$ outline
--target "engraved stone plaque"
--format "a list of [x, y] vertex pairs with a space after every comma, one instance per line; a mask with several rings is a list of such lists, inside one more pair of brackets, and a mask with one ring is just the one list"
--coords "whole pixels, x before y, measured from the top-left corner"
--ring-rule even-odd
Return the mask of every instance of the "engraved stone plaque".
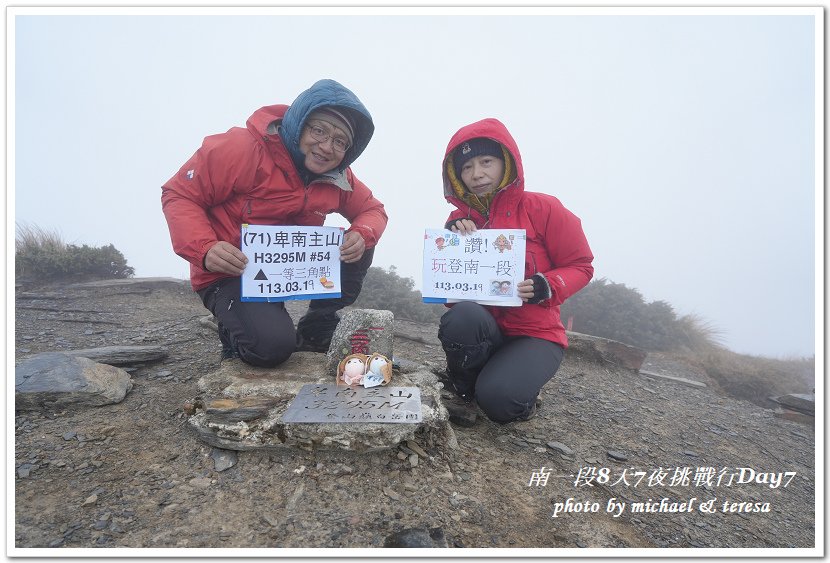
[[418, 423], [422, 421], [420, 391], [418, 387], [375, 387], [367, 389], [360, 386], [353, 386], [314, 384], [305, 384], [282, 416], [283, 423]]

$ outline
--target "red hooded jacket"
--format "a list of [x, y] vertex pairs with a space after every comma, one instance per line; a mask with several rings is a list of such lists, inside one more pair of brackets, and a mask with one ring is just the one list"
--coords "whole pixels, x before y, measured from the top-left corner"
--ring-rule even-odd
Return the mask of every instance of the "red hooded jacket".
[[248, 119], [247, 128], [235, 127], [225, 133], [206, 137], [201, 147], [162, 188], [162, 207], [167, 220], [175, 253], [190, 262], [191, 284], [195, 291], [229, 275], [207, 271], [203, 267], [203, 260], [208, 250], [219, 241], [226, 241], [240, 248], [241, 224], [321, 226], [329, 213], [336, 212], [344, 216], [351, 224], [349, 231], [355, 231], [363, 236], [367, 249], [375, 246], [386, 227], [387, 217], [383, 205], [362, 182], [355, 177], [350, 168], [345, 169], [345, 181], [339, 186], [322, 177], [305, 186], [279, 134], [268, 128], [271, 123], [284, 117], [288, 105], [275, 105], [261, 108]]
[[[545, 277], [550, 287], [551, 297], [538, 304], [523, 303], [520, 307], [485, 307], [493, 315], [504, 335], [525, 335], [552, 341], [566, 347], [568, 342], [560, 316], [560, 304], [588, 284], [593, 275], [592, 254], [582, 228], [580, 219], [564, 207], [557, 198], [546, 194], [525, 191], [522, 161], [517, 145], [505, 126], [498, 120], [489, 118], [464, 127], [453, 136], [448, 145], [442, 167], [445, 198], [458, 209], [449, 214], [448, 222], [464, 218], [472, 219], [478, 229], [526, 229], [525, 280], [538, 273]], [[515, 168], [515, 179], [495, 194], [486, 216], [458, 197], [447, 167], [453, 167], [453, 151], [464, 142], [479, 137], [489, 138], [500, 143], [512, 157]], [[455, 180], [456, 190], [459, 181]]]

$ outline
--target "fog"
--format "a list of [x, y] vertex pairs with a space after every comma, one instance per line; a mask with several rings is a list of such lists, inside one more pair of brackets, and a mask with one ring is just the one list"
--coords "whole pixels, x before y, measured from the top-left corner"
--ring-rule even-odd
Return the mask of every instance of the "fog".
[[[440, 164], [451, 135], [463, 125], [489, 116], [502, 120], [514, 136], [523, 156], [527, 190], [553, 194], [580, 217], [595, 256], [595, 276], [638, 289], [647, 301], [666, 300], [679, 315], [697, 314], [720, 331], [723, 344], [737, 352], [777, 357], [814, 355], [822, 286], [822, 145], [823, 60], [816, 60], [822, 9], [636, 10], [493, 9], [351, 10], [160, 10], [44, 10], [8, 8], [13, 34], [8, 71], [9, 188], [8, 237], [13, 240], [15, 222], [57, 231], [66, 242], [95, 245], [115, 244], [139, 276], [188, 277], [188, 264], [173, 253], [160, 203], [160, 188], [198, 148], [204, 136], [242, 125], [259, 106], [289, 102], [319, 78], [334, 78], [355, 92], [372, 114], [377, 132], [352, 169], [385, 205], [391, 222], [375, 253], [375, 266], [394, 266], [420, 288], [423, 229], [442, 227], [451, 208], [443, 199]], [[334, 215], [327, 224], [348, 225]]]

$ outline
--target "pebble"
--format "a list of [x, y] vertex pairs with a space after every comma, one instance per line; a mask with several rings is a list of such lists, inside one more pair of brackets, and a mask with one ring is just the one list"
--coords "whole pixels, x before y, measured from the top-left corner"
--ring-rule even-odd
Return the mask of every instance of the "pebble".
[[97, 503], [98, 497], [96, 494], [92, 494], [83, 501], [82, 506], [84, 506]]
[[691, 450], [684, 450], [683, 453], [684, 455], [692, 457], [699, 457], [699, 455], [695, 452]]
[[414, 452], [418, 455], [423, 458], [428, 458], [428, 454], [416, 443], [413, 441], [407, 441], [407, 446]]
[[200, 477], [189, 480], [189, 485], [199, 488], [208, 488], [211, 484], [211, 479], [204, 477]]
[[389, 487], [384, 487], [382, 490], [384, 494], [385, 494], [390, 498], [396, 501], [400, 501], [401, 499], [400, 495]]
[[76, 432], [72, 431], [70, 431], [63, 434], [62, 437], [65, 441], [68, 441], [76, 437]]
[[548, 447], [560, 453], [561, 454], [569, 456], [573, 455], [573, 450], [564, 444], [560, 442], [556, 441], [551, 441], [547, 443]]
[[28, 478], [32, 469], [35, 467], [30, 464], [22, 464], [17, 470], [18, 476], [21, 478]]
[[627, 461], [628, 457], [623, 453], [618, 451], [610, 450], [608, 450], [607, 453], [608, 457], [614, 460], [621, 461]]
[[214, 469], [218, 472], [224, 471], [236, 465], [238, 461], [238, 457], [236, 452], [231, 450], [225, 450], [217, 448], [212, 448], [210, 455], [214, 462]]

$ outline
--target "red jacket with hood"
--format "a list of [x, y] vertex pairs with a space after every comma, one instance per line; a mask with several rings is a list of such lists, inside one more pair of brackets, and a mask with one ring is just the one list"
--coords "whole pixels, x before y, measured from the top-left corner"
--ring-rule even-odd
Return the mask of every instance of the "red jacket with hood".
[[[505, 335], [526, 335], [551, 341], [567, 347], [567, 338], [560, 317], [560, 304], [588, 284], [593, 275], [592, 254], [582, 228], [580, 219], [564, 207], [556, 197], [541, 193], [525, 191], [522, 161], [517, 145], [505, 126], [498, 120], [489, 118], [464, 127], [453, 136], [448, 145], [442, 167], [445, 198], [458, 209], [449, 214], [448, 222], [464, 218], [470, 218], [479, 229], [525, 229], [527, 234], [524, 280], [538, 273], [542, 274], [550, 285], [551, 297], [538, 304], [523, 303], [520, 307], [502, 307], [486, 306]], [[515, 169], [515, 178], [495, 194], [489, 206], [489, 213], [483, 214], [458, 196], [447, 168], [453, 166], [453, 154], [456, 148], [464, 142], [478, 137], [489, 138], [500, 143], [511, 155]], [[455, 180], [456, 190], [460, 184]]]
[[167, 219], [174, 251], [190, 263], [191, 283], [194, 290], [199, 290], [228, 275], [204, 270], [203, 261], [208, 250], [219, 241], [226, 241], [240, 248], [241, 224], [321, 226], [329, 213], [338, 212], [352, 224], [347, 231], [356, 231], [364, 238], [367, 250], [375, 246], [386, 227], [387, 219], [383, 204], [375, 198], [370, 190], [347, 168], [336, 178], [320, 177], [305, 185], [275, 126], [285, 115], [290, 106], [275, 105], [261, 108], [248, 119], [246, 128], [234, 127], [225, 133], [206, 137], [201, 147], [162, 188], [162, 208]]

